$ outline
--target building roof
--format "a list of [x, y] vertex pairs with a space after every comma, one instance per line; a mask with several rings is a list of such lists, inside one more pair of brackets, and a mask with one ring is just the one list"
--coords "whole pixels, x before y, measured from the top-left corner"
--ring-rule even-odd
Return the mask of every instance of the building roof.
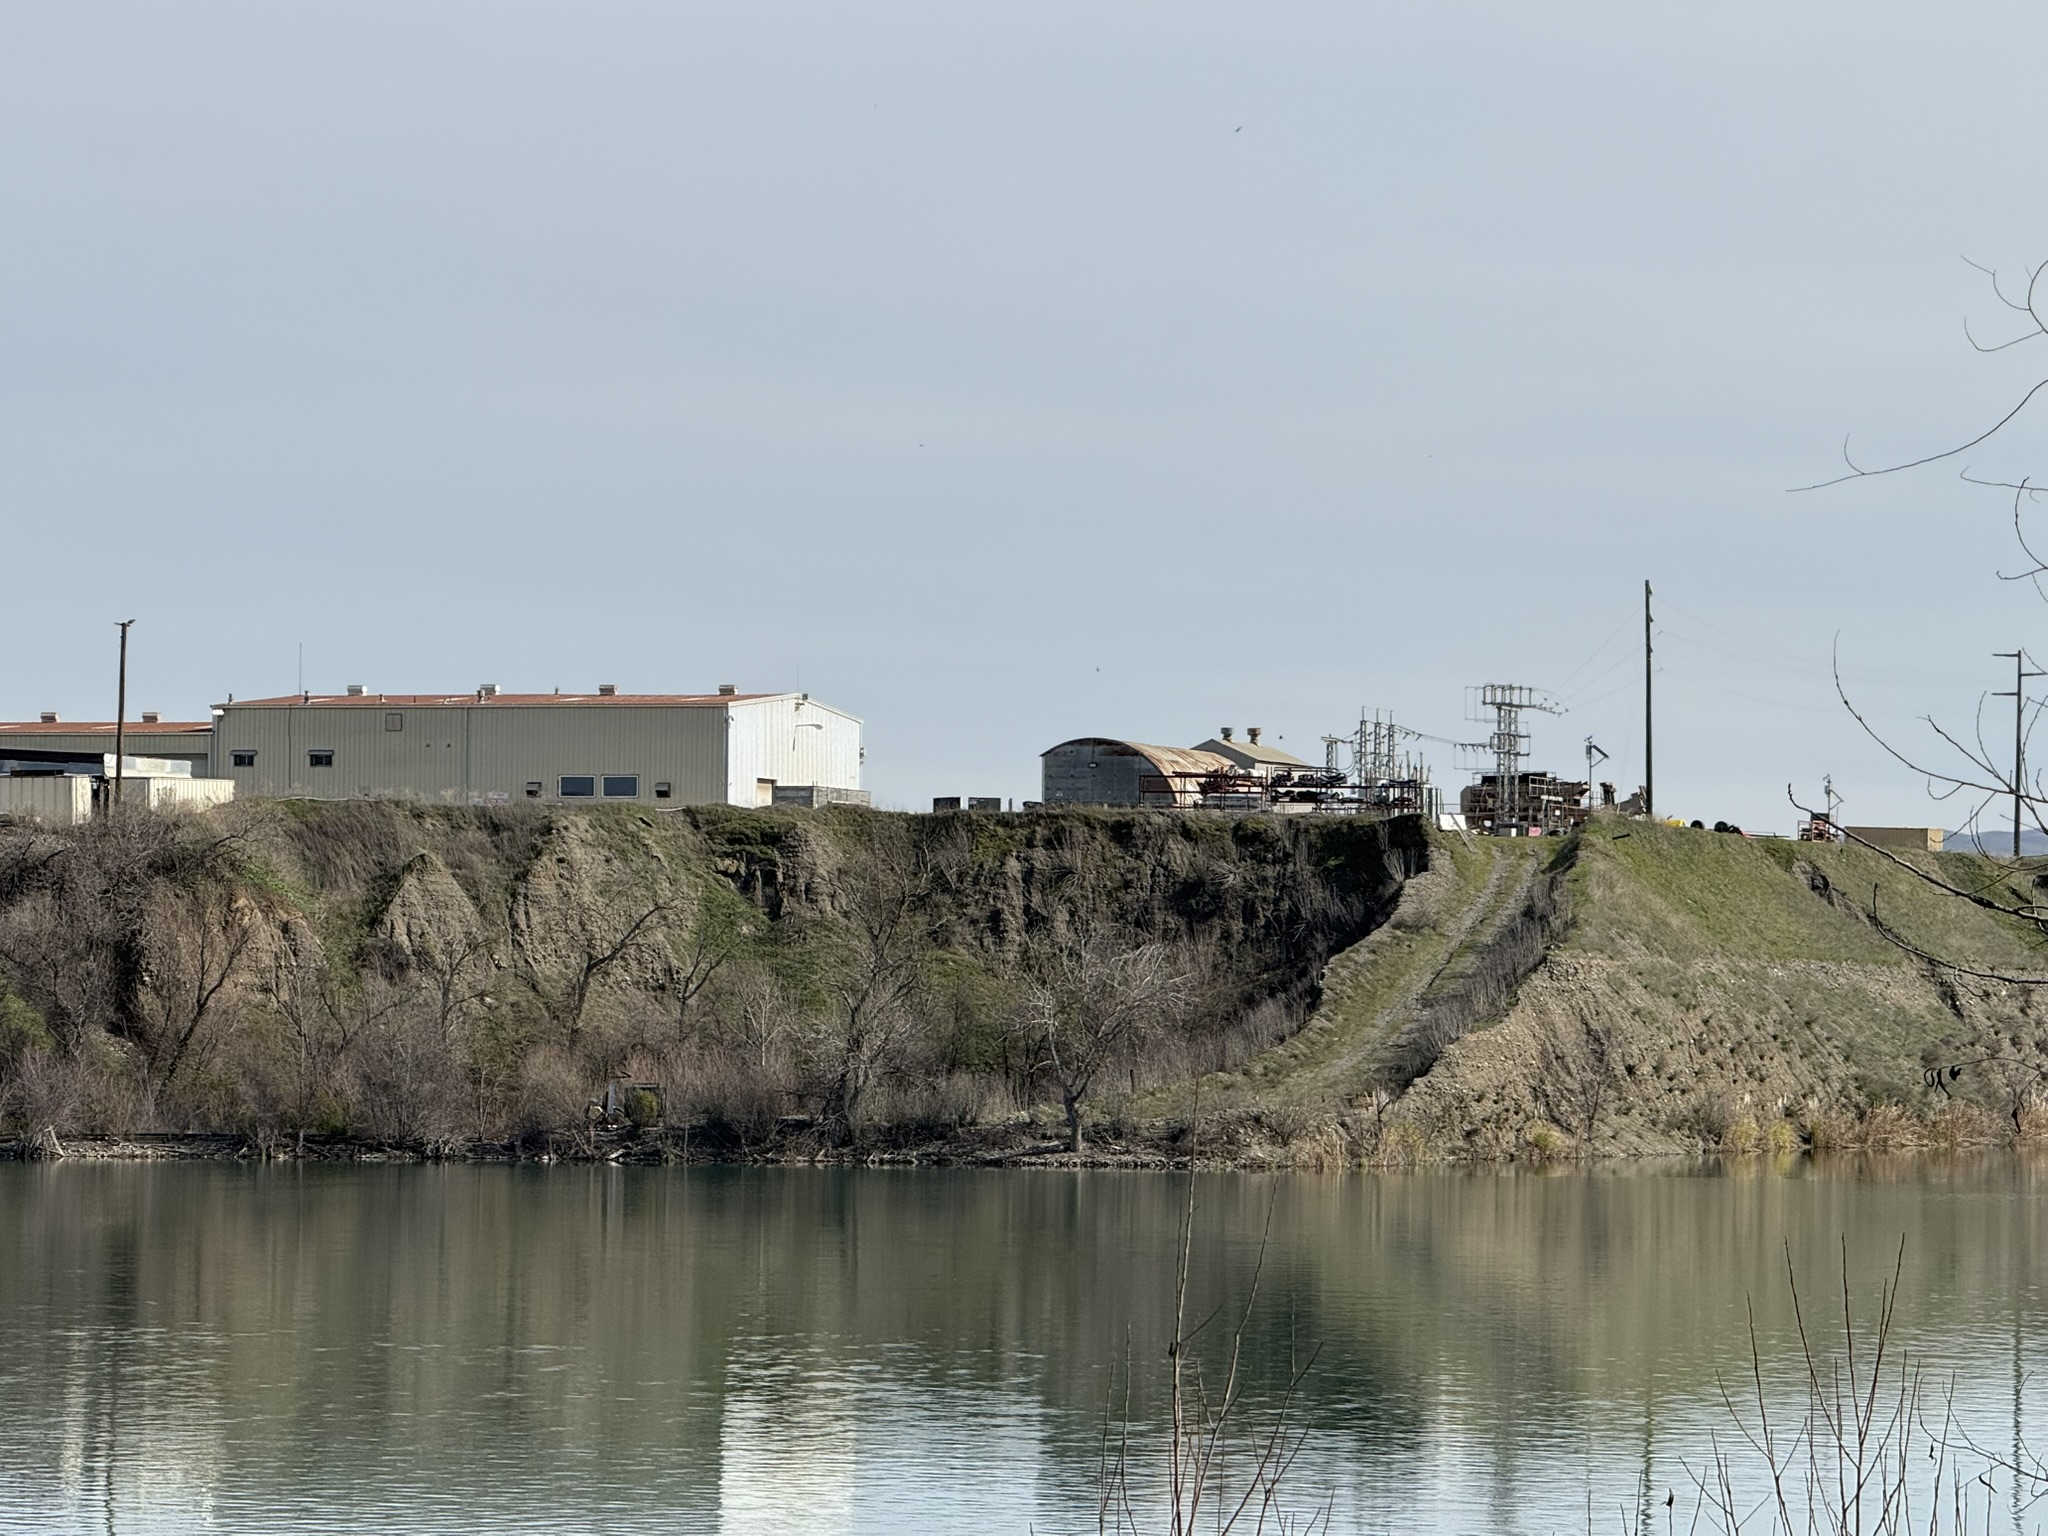
[[1172, 748], [1118, 739], [1089, 737], [1073, 739], [1059, 744], [1040, 755], [1048, 756], [1065, 748], [1089, 746], [1147, 758], [1165, 775], [1178, 776], [1184, 775], [1201, 776], [1230, 771], [1237, 766], [1228, 759], [1206, 750]]
[[1214, 753], [1225, 757], [1242, 766], [1264, 765], [1307, 768], [1315, 766], [1279, 748], [1263, 742], [1224, 740], [1213, 738], [1200, 744], [1196, 750]]
[[[60, 721], [0, 722], [0, 735], [63, 735], [104, 733], [110, 736], [116, 732], [115, 722], [80, 722]], [[209, 733], [214, 724], [209, 720], [193, 722], [143, 722], [131, 720], [122, 728], [126, 735]]]
[[219, 708], [272, 707], [359, 707], [582, 706], [694, 707], [723, 705], [789, 696], [777, 693], [682, 695], [644, 695], [581, 693], [514, 694], [471, 691], [448, 694], [406, 694], [366, 692], [362, 694], [296, 694], [256, 699], [233, 700]]

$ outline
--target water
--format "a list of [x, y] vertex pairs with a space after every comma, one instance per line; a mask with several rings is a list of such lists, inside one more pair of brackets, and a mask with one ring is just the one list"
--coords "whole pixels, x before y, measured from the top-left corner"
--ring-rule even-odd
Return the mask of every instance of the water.
[[[1092, 1532], [1106, 1409], [1145, 1462], [1158, 1441], [1185, 1181], [1158, 1174], [1012, 1171], [63, 1165], [0, 1168], [0, 1530], [48, 1532]], [[1816, 1327], [1839, 1321], [1843, 1244], [1858, 1301], [1871, 1299], [1905, 1243], [1900, 1341], [1955, 1390], [1963, 1420], [1989, 1444], [2042, 1435], [2044, 1165], [2004, 1156], [1901, 1164], [1318, 1177], [1212, 1174], [1199, 1178], [1189, 1317], [1209, 1317], [1210, 1368], [1257, 1276], [1247, 1347], [1250, 1415], [1278, 1405], [1292, 1367], [1314, 1355], [1294, 1411], [1306, 1438], [1296, 1496], [1329, 1500], [1335, 1531], [1556, 1531], [1617, 1530], [1622, 1501], [1677, 1491], [1730, 1426], [1718, 1383], [1747, 1384], [1751, 1306], [1771, 1394], [1793, 1394], [1802, 1378], [1785, 1281], [1788, 1245]], [[1997, 1529], [2037, 1529], [2040, 1514], [2000, 1503]]]

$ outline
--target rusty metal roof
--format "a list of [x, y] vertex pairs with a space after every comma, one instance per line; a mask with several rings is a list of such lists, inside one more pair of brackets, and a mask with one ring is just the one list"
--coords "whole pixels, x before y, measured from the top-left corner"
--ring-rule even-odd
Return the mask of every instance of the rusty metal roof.
[[1213, 773], [1234, 771], [1237, 765], [1218, 754], [1197, 749], [1182, 749], [1108, 738], [1076, 738], [1057, 745], [1040, 756], [1047, 756], [1066, 747], [1088, 746], [1126, 755], [1145, 757], [1165, 776], [1205, 776]]
[[[21, 735], [115, 733], [115, 722], [80, 722], [58, 721], [0, 722], [0, 733]], [[126, 735], [205, 733], [212, 731], [213, 723], [209, 720], [193, 722], [152, 722], [130, 721], [122, 728]]]
[[361, 695], [299, 694], [231, 701], [220, 708], [269, 707], [412, 707], [521, 706], [641, 706], [688, 707], [711, 706], [786, 696], [772, 693], [750, 693], [691, 695], [643, 695], [580, 693], [514, 694], [506, 693], [486, 694], [476, 689], [461, 693], [426, 695], [367, 692]]

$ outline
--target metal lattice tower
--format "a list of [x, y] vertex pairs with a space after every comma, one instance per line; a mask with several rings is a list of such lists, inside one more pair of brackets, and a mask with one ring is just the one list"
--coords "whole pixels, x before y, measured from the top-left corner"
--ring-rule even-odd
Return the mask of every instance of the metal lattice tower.
[[1556, 715], [1564, 713], [1563, 706], [1542, 690], [1524, 685], [1488, 684], [1479, 688], [1475, 718], [1483, 721], [1485, 711], [1492, 711], [1494, 728], [1485, 746], [1494, 758], [1496, 789], [1493, 822], [1496, 835], [1508, 835], [1509, 827], [1519, 829], [1526, 815], [1522, 802], [1522, 764], [1529, 755], [1529, 736], [1522, 726], [1522, 713], [1532, 711]]
[[[1349, 741], [1352, 751], [1352, 793], [1360, 810], [1383, 812], [1417, 811], [1432, 815], [1437, 802], [1426, 763], [1419, 754], [1402, 751], [1402, 743], [1420, 736], [1415, 730], [1398, 725], [1391, 713], [1374, 712], [1369, 715], [1362, 711], [1357, 731]], [[1334, 767], [1338, 738], [1326, 738], [1329, 760]]]

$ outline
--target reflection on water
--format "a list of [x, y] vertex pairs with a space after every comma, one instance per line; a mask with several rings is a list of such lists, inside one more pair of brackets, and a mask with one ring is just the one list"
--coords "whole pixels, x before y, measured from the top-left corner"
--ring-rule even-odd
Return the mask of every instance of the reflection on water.
[[[152, 1166], [0, 1167], [0, 1529], [69, 1532], [344, 1530], [812, 1532], [1093, 1530], [1101, 1434], [1112, 1395], [1140, 1445], [1155, 1443], [1183, 1183], [1147, 1173]], [[1336, 1530], [1583, 1530], [1589, 1491], [1607, 1512], [1645, 1487], [1660, 1501], [1728, 1425], [1717, 1379], [1746, 1377], [1750, 1302], [1772, 1392], [1797, 1394], [1797, 1343], [1783, 1279], [1788, 1250], [1822, 1314], [1842, 1266], [1871, 1294], [1905, 1242], [1903, 1333], [1985, 1438], [2040, 1440], [2042, 1176], [2030, 1161], [1989, 1158], [1868, 1166], [1355, 1176], [1202, 1176], [1190, 1313], [1197, 1318], [1243, 1297], [1263, 1259], [1250, 1351], [1254, 1400], [1276, 1396], [1296, 1359], [1319, 1347], [1305, 1405], [1307, 1483], [1333, 1500]]]

